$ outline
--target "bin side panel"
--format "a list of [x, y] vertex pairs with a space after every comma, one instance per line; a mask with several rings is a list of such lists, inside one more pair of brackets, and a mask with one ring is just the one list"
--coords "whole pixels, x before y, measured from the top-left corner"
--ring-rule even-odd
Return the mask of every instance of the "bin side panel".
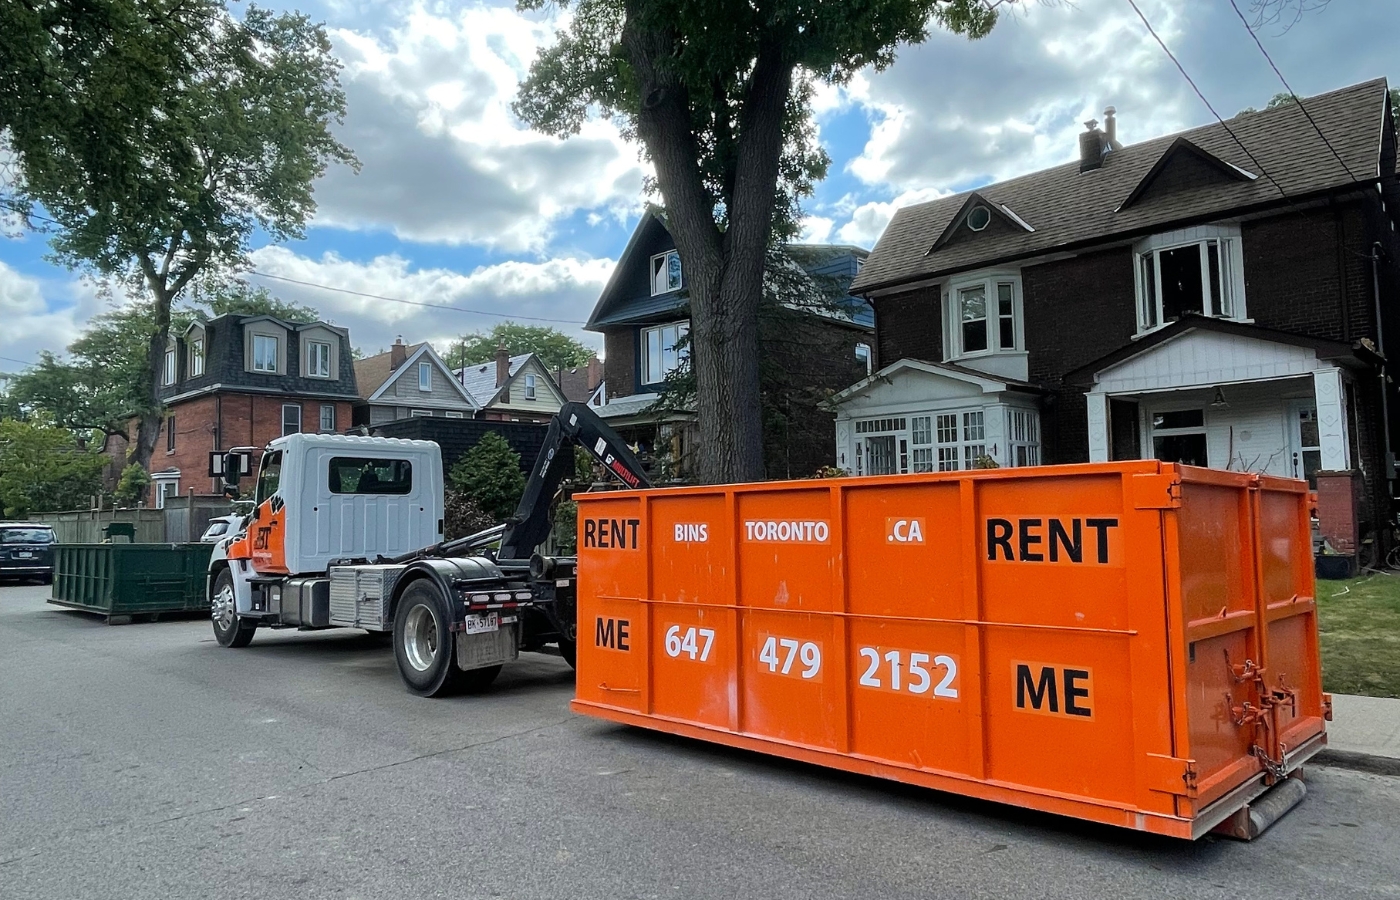
[[1179, 544], [1177, 555], [1187, 661], [1184, 697], [1189, 725], [1189, 748], [1182, 751], [1196, 760], [1202, 806], [1260, 771], [1250, 752], [1255, 732], [1251, 723], [1239, 724], [1244, 704], [1255, 699], [1249, 683], [1240, 680], [1235, 667], [1258, 663], [1261, 658], [1257, 627], [1249, 487], [1247, 483], [1229, 484], [1217, 477], [1212, 481], [1192, 481], [1189, 472], [1183, 483], [1181, 507], [1176, 511]]
[[1274, 694], [1278, 746], [1273, 751], [1281, 755], [1323, 731], [1321, 674], [1318, 647], [1315, 576], [1310, 555], [1310, 530], [1305, 496], [1293, 484], [1271, 489], [1267, 483], [1259, 495], [1259, 524], [1266, 632], [1266, 685]]
[[736, 617], [733, 610], [690, 602], [674, 602], [654, 604], [651, 619], [652, 676], [651, 702], [653, 714], [723, 729], [733, 729], [738, 710], [736, 640]]
[[831, 612], [839, 607], [833, 591], [833, 574], [839, 558], [833, 541], [830, 487], [823, 486], [782, 490], [751, 489], [736, 492], [737, 518], [739, 605], [795, 612]]
[[960, 482], [950, 481], [906, 485], [864, 484], [845, 489], [845, 544], [849, 555], [847, 572], [848, 612], [860, 616], [904, 616], [919, 619], [939, 618], [962, 619], [963, 564], [960, 517]]
[[652, 600], [664, 603], [696, 603], [733, 605], [734, 583], [730, 529], [726, 521], [726, 502], [723, 494], [671, 497], [660, 495], [651, 500], [649, 514], [649, 542], [652, 571]]
[[747, 733], [825, 749], [834, 749], [846, 724], [831, 713], [840, 707], [846, 685], [833, 676], [831, 662], [843, 651], [835, 639], [832, 615], [761, 609], [746, 609], [739, 612], [740, 646], [740, 730]]
[[577, 698], [633, 711], [643, 710], [647, 676], [648, 613], [644, 601], [647, 589], [647, 534], [642, 497], [636, 493], [589, 499], [580, 503], [578, 519], [578, 661]]

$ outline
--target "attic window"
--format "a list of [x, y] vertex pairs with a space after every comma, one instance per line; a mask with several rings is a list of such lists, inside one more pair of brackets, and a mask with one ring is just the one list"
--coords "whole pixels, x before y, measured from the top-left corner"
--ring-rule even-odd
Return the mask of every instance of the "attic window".
[[683, 283], [681, 261], [678, 251], [673, 250], [651, 257], [651, 292], [653, 296], [680, 289]]
[[979, 205], [970, 210], [967, 217], [967, 226], [971, 231], [979, 232], [987, 228], [991, 221], [991, 212], [987, 207]]

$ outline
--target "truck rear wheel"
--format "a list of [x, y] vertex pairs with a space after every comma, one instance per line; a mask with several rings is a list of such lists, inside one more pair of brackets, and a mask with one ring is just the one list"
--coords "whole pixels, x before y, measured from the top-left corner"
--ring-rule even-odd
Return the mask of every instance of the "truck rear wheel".
[[449, 693], [460, 684], [462, 674], [455, 663], [453, 634], [450, 629], [451, 616], [448, 603], [434, 583], [425, 578], [411, 583], [398, 601], [393, 632], [395, 657], [402, 679], [410, 691], [421, 696], [434, 697]]
[[231, 571], [225, 567], [216, 577], [211, 602], [211, 617], [216, 640], [222, 646], [232, 648], [242, 648], [248, 646], [254, 635], [257, 625], [256, 620], [241, 617], [237, 615], [235, 595]]

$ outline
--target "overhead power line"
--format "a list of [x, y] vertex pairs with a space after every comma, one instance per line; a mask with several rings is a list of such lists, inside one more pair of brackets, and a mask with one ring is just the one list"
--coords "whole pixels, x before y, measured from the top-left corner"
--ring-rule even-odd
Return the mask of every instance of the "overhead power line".
[[1292, 88], [1262, 43], [1254, 29], [1248, 23], [1235, 0], [1230, 0], [1230, 4], [1257, 47], [1292, 98], [1334, 157], [1354, 182], [1361, 183], [1321, 129], [1298, 95]]
[[280, 276], [254, 270], [247, 270], [246, 274], [328, 291], [420, 307], [437, 309], [509, 319], [584, 326], [584, 321], [513, 314], [461, 307], [452, 305], [409, 300], [364, 292]]

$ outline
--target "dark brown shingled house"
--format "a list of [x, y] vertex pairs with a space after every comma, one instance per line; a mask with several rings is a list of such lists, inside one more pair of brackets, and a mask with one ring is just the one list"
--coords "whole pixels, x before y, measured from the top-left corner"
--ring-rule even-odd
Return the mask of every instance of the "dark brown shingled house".
[[1129, 146], [1119, 143], [1111, 108], [1103, 131], [1087, 122], [1078, 161], [898, 211], [851, 288], [876, 309], [876, 373], [835, 397], [838, 465], [865, 474], [1149, 458], [1304, 478], [1318, 487], [1323, 533], [1342, 552], [1370, 551], [1364, 537], [1382, 534], [1391, 505], [1399, 398], [1386, 378], [1386, 350], [1400, 354], [1400, 246], [1395, 231], [1400, 192], [1388, 85], [1380, 79], [1304, 100], [1304, 107], [1285, 106]]

